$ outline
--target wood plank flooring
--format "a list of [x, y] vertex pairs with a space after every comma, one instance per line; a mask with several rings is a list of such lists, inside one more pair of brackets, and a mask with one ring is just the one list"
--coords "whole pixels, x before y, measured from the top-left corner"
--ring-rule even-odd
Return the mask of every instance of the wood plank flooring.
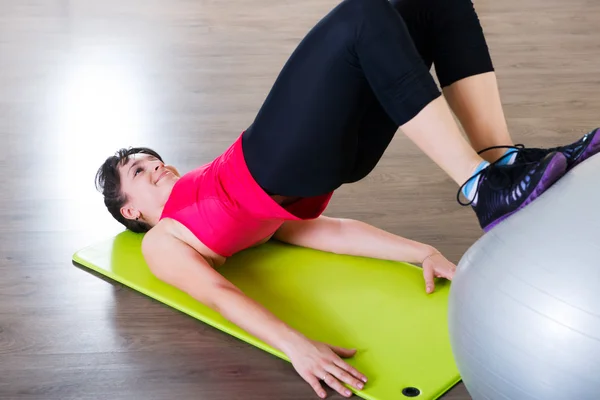
[[[0, 398], [4, 400], [129, 399], [225, 400], [306, 399], [317, 398], [289, 364], [125, 288], [105, 282], [71, 265], [74, 250], [122, 230], [107, 214], [93, 184], [94, 172], [105, 157], [120, 147], [141, 144], [154, 147], [184, 172], [218, 155], [250, 123], [285, 60], [308, 29], [335, 4], [336, 0], [277, 1], [145, 0], [0, 0], [0, 313]], [[600, 37], [598, 33], [600, 2], [589, 0], [477, 0], [476, 4], [495, 63], [507, 119], [515, 141], [534, 145], [555, 146], [572, 140], [600, 123]], [[338, 191], [327, 214], [360, 219], [392, 232], [435, 245], [455, 262], [481, 234], [472, 211], [455, 203], [456, 186], [405, 137], [399, 134], [381, 163], [368, 179]], [[469, 399], [466, 389], [459, 383], [443, 399]]]

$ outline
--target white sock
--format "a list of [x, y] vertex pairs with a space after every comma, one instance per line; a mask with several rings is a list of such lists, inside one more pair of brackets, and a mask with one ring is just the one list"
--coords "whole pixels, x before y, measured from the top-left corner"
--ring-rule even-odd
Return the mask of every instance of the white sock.
[[477, 190], [481, 176], [481, 174], [475, 178], [471, 178], [475, 175], [488, 166], [490, 163], [486, 161], [482, 161], [477, 167], [474, 172], [469, 181], [463, 186], [462, 190], [462, 194], [470, 201], [475, 201]]

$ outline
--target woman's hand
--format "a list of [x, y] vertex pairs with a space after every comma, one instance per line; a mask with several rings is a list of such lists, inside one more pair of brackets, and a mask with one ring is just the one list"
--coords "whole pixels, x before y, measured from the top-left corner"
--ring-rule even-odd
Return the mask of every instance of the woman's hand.
[[425, 258], [422, 263], [423, 272], [426, 285], [426, 292], [429, 294], [434, 291], [434, 278], [445, 278], [452, 281], [456, 268], [456, 265], [447, 260], [442, 254], [436, 251]]
[[319, 397], [326, 398], [326, 393], [319, 381], [323, 381], [329, 386], [345, 397], [352, 397], [352, 392], [341, 383], [345, 383], [359, 390], [363, 389], [364, 385], [367, 380], [365, 376], [342, 360], [341, 357], [352, 357], [356, 352], [356, 350], [346, 349], [307, 339], [303, 339], [297, 342], [286, 352], [296, 370], [305, 381], [310, 384]]
[[154, 275], [163, 281], [185, 292], [200, 302], [217, 312], [223, 317], [245, 331], [286, 354], [299, 374], [310, 384], [320, 397], [325, 398], [325, 392], [319, 381], [323, 381], [344, 396], [350, 397], [351, 393], [341, 383], [345, 383], [359, 390], [363, 388], [366, 378], [339, 357], [352, 357], [357, 351], [341, 348], [310, 340], [300, 332], [293, 329], [277, 317], [268, 309], [227, 280], [210, 265], [203, 256], [192, 247], [178, 238], [171, 235], [167, 229], [165, 233], [161, 227], [170, 226], [162, 224], [156, 227], [145, 235], [143, 246], [144, 256]]

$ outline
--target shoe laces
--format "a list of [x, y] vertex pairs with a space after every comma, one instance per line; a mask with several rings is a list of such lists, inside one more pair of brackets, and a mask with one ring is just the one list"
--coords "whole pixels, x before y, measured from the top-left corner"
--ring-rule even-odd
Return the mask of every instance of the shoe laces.
[[[528, 163], [535, 162], [542, 158], [546, 155], [554, 151], [558, 151], [560, 148], [558, 147], [546, 149], [526, 148], [524, 144], [517, 144], [513, 145], [502, 145], [492, 146], [479, 151], [478, 154], [480, 155], [485, 152], [496, 149], [514, 149], [518, 151], [518, 155], [521, 159], [522, 162]], [[510, 153], [504, 155], [501, 159], [507, 156], [512, 155]], [[527, 151], [520, 151], [525, 150]]]
[[476, 154], [480, 155], [485, 152], [496, 149], [523, 149], [525, 148], [524, 144], [516, 144], [514, 145], [500, 145], [492, 146], [481, 150]]
[[[460, 197], [463, 189], [468, 183], [474, 179], [480, 178], [485, 178], [491, 189], [496, 190], [504, 189], [513, 185], [515, 181], [521, 176], [523, 170], [522, 167], [531, 164], [536, 164], [538, 161], [527, 161], [520, 163], [517, 165], [504, 165], [498, 166], [497, 164], [506, 158], [512, 156], [512, 154], [506, 154], [501, 157], [470, 177], [460, 188], [457, 193], [457, 202], [462, 205], [465, 206], [471, 205], [477, 197], [479, 191], [480, 183], [476, 188], [473, 199], [466, 203], [461, 201]], [[520, 145], [514, 146], [495, 146], [495, 148], [512, 148]], [[491, 170], [495, 173], [490, 174]]]

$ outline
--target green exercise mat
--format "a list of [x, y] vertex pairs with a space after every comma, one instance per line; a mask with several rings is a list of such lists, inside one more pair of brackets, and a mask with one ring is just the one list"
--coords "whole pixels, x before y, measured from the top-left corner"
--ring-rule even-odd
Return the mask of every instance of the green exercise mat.
[[[357, 355], [346, 360], [370, 379], [362, 391], [353, 390], [355, 394], [366, 399], [379, 400], [404, 399], [436, 399], [458, 382], [460, 377], [450, 348], [447, 325], [448, 280], [437, 280], [435, 293], [426, 295], [422, 269], [410, 264], [333, 254], [274, 242], [244, 251], [229, 259], [219, 270], [224, 276], [247, 294], [265, 306], [278, 317], [310, 338], [339, 346], [358, 349]], [[141, 254], [142, 235], [125, 231], [112, 238], [85, 248], [74, 254], [73, 261], [168, 305], [283, 359], [289, 361], [286, 355], [245, 332], [187, 294], [159, 280], [152, 275]]]

